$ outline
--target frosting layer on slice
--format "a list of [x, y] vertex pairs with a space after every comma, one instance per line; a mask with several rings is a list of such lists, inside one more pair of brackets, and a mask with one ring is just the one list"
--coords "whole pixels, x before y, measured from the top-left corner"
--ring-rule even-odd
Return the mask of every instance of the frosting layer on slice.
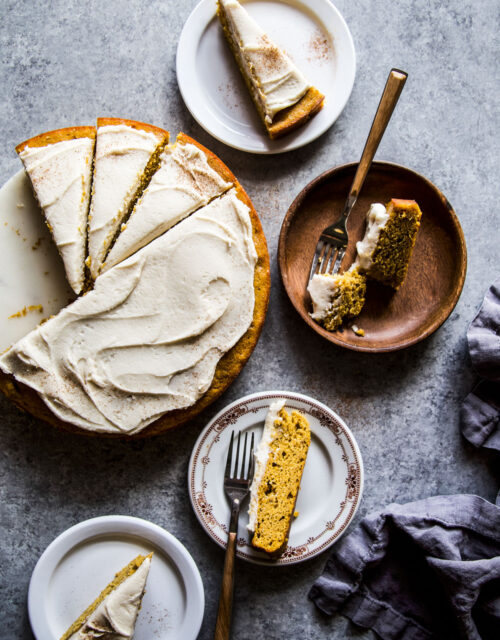
[[267, 124], [271, 124], [276, 114], [280, 111], [297, 103], [308, 90], [310, 85], [301, 72], [287, 55], [273, 43], [263, 30], [240, 4], [237, 0], [219, 0], [219, 12], [223, 12], [223, 20], [226, 36], [230, 39], [233, 52], [242, 72], [247, 78], [250, 83], [252, 95], [257, 105], [263, 112], [264, 119]]
[[[79, 294], [83, 288], [85, 268], [86, 246], [86, 232], [92, 174], [92, 162], [95, 140], [95, 129], [88, 127], [59, 130], [61, 139], [57, 141], [57, 132], [50, 132], [21, 145], [17, 149], [33, 187], [36, 196], [63, 261], [68, 281], [75, 293]], [[53, 142], [39, 146], [44, 137]], [[69, 132], [80, 137], [69, 138], [64, 132]]]
[[[113, 121], [100, 118], [98, 123], [91, 206], [89, 215], [88, 236], [89, 269], [93, 279], [97, 277], [110, 245], [117, 232], [123, 219], [127, 214], [136, 197], [146, 185], [150, 176], [148, 169], [154, 170], [156, 163], [153, 154], [159, 152], [168, 141], [168, 133], [158, 128], [131, 121], [120, 121], [116, 124], [99, 124]], [[154, 167], [148, 167], [150, 160]]]
[[[140, 608], [151, 563], [151, 555], [145, 557], [139, 556], [123, 570], [123, 580], [120, 572], [104, 591], [96, 601], [81, 617], [62, 637], [61, 640], [131, 640], [134, 633], [136, 621]], [[76, 625], [76, 631], [71, 632]], [[134, 568], [138, 564], [138, 568]]]
[[218, 361], [246, 332], [252, 321], [255, 300], [253, 282], [257, 256], [253, 242], [249, 207], [241, 202], [233, 188], [98, 278], [94, 289], [26, 336], [0, 358], [0, 368], [34, 389], [56, 416], [81, 428], [98, 432], [130, 434], [138, 432], [166, 412], [192, 406], [210, 386]]
[[207, 204], [215, 197], [220, 195], [232, 186], [232, 182], [227, 182], [218, 172], [211, 167], [203, 150], [197, 145], [181, 140], [174, 145], [166, 147], [161, 154], [159, 167], [128, 218], [107, 257], [102, 272], [131, 255], [199, 208]]

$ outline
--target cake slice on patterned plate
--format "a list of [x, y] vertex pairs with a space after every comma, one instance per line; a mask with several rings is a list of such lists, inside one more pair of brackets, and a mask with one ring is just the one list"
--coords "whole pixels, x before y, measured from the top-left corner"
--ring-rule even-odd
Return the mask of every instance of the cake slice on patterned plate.
[[88, 229], [88, 266], [93, 279], [97, 278], [110, 245], [119, 231], [122, 221], [129, 213], [135, 202], [149, 182], [158, 165], [161, 152], [168, 142], [169, 133], [155, 126], [139, 122], [114, 118], [98, 118], [97, 123], [97, 134], [92, 193]]
[[285, 400], [278, 400], [270, 405], [265, 421], [263, 434], [255, 454], [255, 472], [250, 490], [249, 519], [248, 529], [252, 532], [252, 546], [273, 555], [281, 554], [286, 548], [291, 525], [295, 512], [295, 506], [311, 437], [308, 420], [295, 409], [289, 413], [285, 409]]
[[115, 575], [114, 579], [108, 584], [96, 599], [79, 617], [62, 636], [59, 640], [132, 640], [134, 633], [137, 618], [145, 591], [145, 587], [151, 563], [152, 553], [146, 556], [139, 555]]
[[95, 127], [70, 127], [48, 132], [24, 141], [15, 148], [31, 181], [34, 193], [43, 211], [44, 216], [63, 261], [68, 281], [75, 293], [79, 294], [83, 289], [85, 277], [86, 233], [92, 174], [92, 163], [96, 134]]
[[129, 217], [124, 219], [120, 231], [106, 258], [102, 271], [106, 270], [128, 257], [188, 216], [192, 213], [232, 187], [234, 183], [234, 177], [216, 156], [197, 142], [180, 132], [175, 144], [166, 146], [160, 156], [158, 169], [132, 210]]
[[276, 45], [237, 0], [217, 0], [217, 13], [227, 40], [249, 91], [269, 136], [273, 139], [283, 136], [304, 123], [321, 109], [325, 98], [318, 89], [312, 87], [287, 54]]

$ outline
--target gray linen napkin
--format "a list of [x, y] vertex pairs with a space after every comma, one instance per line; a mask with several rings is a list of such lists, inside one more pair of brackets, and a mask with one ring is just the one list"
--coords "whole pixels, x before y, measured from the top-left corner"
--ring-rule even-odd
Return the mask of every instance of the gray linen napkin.
[[470, 325], [467, 334], [468, 345], [472, 364], [477, 373], [483, 378], [466, 398], [460, 411], [460, 423], [463, 436], [476, 447], [486, 447], [500, 452], [500, 277], [491, 286], [486, 294], [480, 310]]
[[368, 516], [348, 535], [337, 543], [322, 575], [314, 583], [309, 596], [322, 611], [328, 614], [340, 612], [360, 626], [371, 629], [385, 640], [417, 640], [466, 638], [470, 640], [498, 640], [500, 636], [500, 508], [477, 496], [455, 495], [433, 497], [404, 505], [392, 504], [381, 511]]

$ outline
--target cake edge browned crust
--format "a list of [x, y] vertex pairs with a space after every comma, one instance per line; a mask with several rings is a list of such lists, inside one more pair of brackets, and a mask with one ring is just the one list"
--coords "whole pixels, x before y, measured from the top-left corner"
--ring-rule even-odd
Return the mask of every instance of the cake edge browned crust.
[[138, 121], [120, 118], [102, 117], [97, 117], [97, 128], [105, 126], [125, 125], [135, 129], [146, 131], [156, 134], [159, 138], [163, 138], [163, 142], [167, 144], [169, 140], [169, 133], [168, 131], [154, 125]]
[[42, 147], [68, 140], [71, 140], [79, 138], [90, 138], [95, 140], [96, 136], [96, 128], [93, 126], [78, 126], [74, 127], [62, 128], [46, 132], [26, 140], [18, 144], [15, 149], [18, 154], [26, 147]]
[[230, 48], [234, 58], [263, 124], [270, 138], [274, 140], [287, 134], [304, 124], [322, 108], [325, 97], [319, 90], [314, 87], [310, 87], [302, 97], [294, 104], [276, 113], [271, 124], [265, 121], [266, 115], [261, 105], [255, 97], [251, 80], [249, 76], [239, 63], [238, 56], [238, 48], [231, 35], [228, 24], [223, 5], [218, 0], [217, 5], [217, 15], [221, 24], [225, 38]]
[[0, 370], [0, 391], [20, 409], [62, 430], [87, 436], [94, 437], [121, 439], [138, 439], [155, 435], [159, 435], [172, 428], [182, 425], [195, 417], [222, 394], [239, 374], [256, 345], [264, 323], [270, 295], [270, 263], [266, 240], [259, 217], [248, 195], [227, 166], [213, 153], [185, 134], [179, 134], [185, 140], [191, 142], [206, 152], [212, 167], [220, 171], [222, 176], [227, 176], [227, 180], [233, 182], [238, 198], [249, 208], [254, 244], [258, 258], [254, 273], [255, 304], [252, 322], [249, 328], [236, 344], [222, 357], [217, 366], [211, 386], [197, 402], [188, 408], [170, 411], [136, 434], [115, 434], [92, 431], [80, 428], [57, 418], [43, 401], [36, 391]]

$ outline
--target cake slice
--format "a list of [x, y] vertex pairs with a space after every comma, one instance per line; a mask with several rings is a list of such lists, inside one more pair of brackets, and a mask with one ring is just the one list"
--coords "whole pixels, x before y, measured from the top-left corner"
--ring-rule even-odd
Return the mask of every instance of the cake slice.
[[88, 232], [88, 266], [93, 280], [97, 278], [109, 248], [120, 228], [122, 221], [130, 212], [135, 202], [149, 182], [158, 165], [161, 152], [168, 142], [168, 132], [151, 125], [135, 121], [112, 118], [98, 118], [97, 123], [97, 135], [92, 194], [89, 217]]
[[159, 157], [159, 167], [134, 207], [129, 217], [123, 220], [120, 232], [110, 250], [102, 269], [104, 271], [128, 257], [198, 209], [233, 186], [234, 176], [217, 157], [198, 143], [181, 132], [175, 144], [165, 147]]
[[307, 289], [311, 297], [313, 307], [313, 311], [310, 316], [329, 331], [334, 331], [343, 323], [344, 319], [356, 317], [361, 311], [365, 301], [366, 287], [366, 277], [355, 267], [342, 274], [315, 274], [311, 280]]
[[360, 271], [365, 273], [370, 277], [397, 290], [402, 284], [406, 275], [420, 225], [421, 211], [417, 203], [413, 200], [391, 199], [387, 206], [377, 203], [371, 205], [367, 215], [367, 226], [363, 240], [356, 243], [357, 253], [355, 264]]
[[86, 234], [92, 175], [92, 163], [96, 134], [95, 127], [70, 127], [41, 134], [18, 145], [16, 150], [23, 163], [32, 185], [35, 196], [41, 207], [46, 221], [63, 261], [68, 282], [77, 295], [81, 292], [85, 281]]
[[322, 108], [324, 97], [320, 91], [310, 85], [301, 72], [287, 55], [274, 43], [237, 0], [217, 0], [217, 13], [227, 40], [256, 107], [269, 136], [273, 139], [283, 136], [304, 123]]
[[248, 529], [253, 533], [252, 542], [253, 546], [270, 554], [281, 554], [287, 545], [290, 528], [311, 437], [307, 419], [297, 411], [292, 411], [290, 415], [284, 407], [284, 399], [271, 404], [265, 422], [263, 434], [255, 455], [255, 472], [250, 491], [249, 520]]
[[153, 553], [146, 556], [139, 555], [115, 575], [114, 579], [108, 584], [96, 599], [69, 628], [59, 640], [91, 640], [99, 638], [101, 640], [129, 640], [133, 638], [136, 621], [141, 605]]

